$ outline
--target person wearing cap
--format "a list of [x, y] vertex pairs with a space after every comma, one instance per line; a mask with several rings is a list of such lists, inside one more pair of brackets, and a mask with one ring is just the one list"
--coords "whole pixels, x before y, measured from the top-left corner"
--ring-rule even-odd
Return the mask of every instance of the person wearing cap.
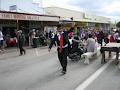
[[59, 24], [57, 27], [57, 29], [58, 33], [56, 35], [55, 33], [54, 40], [52, 40], [52, 42], [50, 44], [48, 49], [50, 53], [50, 51], [55, 41], [57, 42], [57, 48], [58, 54], [58, 58], [62, 67], [62, 72], [60, 73], [65, 74], [66, 74], [67, 68], [67, 62], [68, 48], [68, 32], [66, 31], [64, 31], [63, 25]]
[[26, 52], [25, 49], [23, 47], [25, 41], [25, 37], [23, 33], [22, 34], [22, 30], [19, 30], [18, 33], [18, 45], [20, 52], [20, 56], [23, 55], [23, 51], [25, 55]]

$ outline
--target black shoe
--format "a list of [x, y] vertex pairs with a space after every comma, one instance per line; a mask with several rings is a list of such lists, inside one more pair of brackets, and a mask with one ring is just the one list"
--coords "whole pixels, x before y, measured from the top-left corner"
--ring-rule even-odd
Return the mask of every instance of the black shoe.
[[66, 74], [66, 71], [62, 71], [62, 74]]
[[24, 56], [26, 53], [26, 51], [24, 51]]
[[24, 55], [22, 54], [18, 55], [20, 56]]

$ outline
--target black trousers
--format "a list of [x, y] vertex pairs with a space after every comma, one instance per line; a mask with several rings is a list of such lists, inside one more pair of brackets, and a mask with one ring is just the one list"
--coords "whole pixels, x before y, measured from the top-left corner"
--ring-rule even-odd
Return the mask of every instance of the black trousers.
[[57, 49], [58, 51], [58, 58], [62, 67], [63, 71], [67, 71], [67, 58], [68, 52], [68, 48], [63, 48], [61, 53], [59, 52], [59, 48]]
[[24, 51], [24, 55], [25, 53], [25, 49], [22, 48], [24, 47], [19, 47], [20, 53], [22, 55]]
[[37, 38], [33, 38], [33, 47], [36, 48], [37, 48]]

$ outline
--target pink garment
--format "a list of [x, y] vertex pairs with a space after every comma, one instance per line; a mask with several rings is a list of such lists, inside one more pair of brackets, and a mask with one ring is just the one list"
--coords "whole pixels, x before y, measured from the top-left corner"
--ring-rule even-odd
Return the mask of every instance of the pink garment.
[[115, 42], [115, 39], [113, 35], [111, 35], [110, 38], [109, 42], [110, 41], [111, 42]]
[[67, 35], [70, 37], [73, 37], [73, 32], [71, 32]]

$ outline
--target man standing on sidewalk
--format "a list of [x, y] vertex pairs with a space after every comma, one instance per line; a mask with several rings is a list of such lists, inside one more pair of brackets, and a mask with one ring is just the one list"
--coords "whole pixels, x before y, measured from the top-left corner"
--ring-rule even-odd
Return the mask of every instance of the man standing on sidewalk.
[[25, 37], [23, 33], [22, 34], [22, 30], [19, 30], [18, 33], [18, 45], [20, 52], [20, 56], [23, 55], [23, 51], [25, 55], [26, 52], [25, 49], [23, 47], [25, 41]]
[[66, 74], [67, 68], [67, 62], [68, 48], [68, 32], [64, 31], [63, 28], [64, 30], [63, 25], [59, 24], [57, 27], [58, 33], [57, 33], [52, 41], [49, 46], [49, 51], [50, 51], [55, 41], [57, 42], [57, 48], [58, 54], [58, 58], [62, 67], [62, 74]]

